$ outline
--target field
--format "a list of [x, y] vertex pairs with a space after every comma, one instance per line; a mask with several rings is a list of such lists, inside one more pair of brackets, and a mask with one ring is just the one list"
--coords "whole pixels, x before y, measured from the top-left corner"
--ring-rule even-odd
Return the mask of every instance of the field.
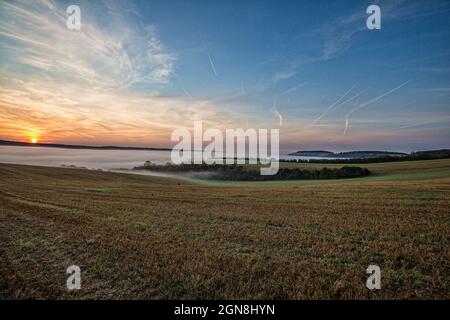
[[[73, 169], [0, 164], [0, 298], [12, 299], [41, 298], [68, 299], [179, 299], [183, 298], [196, 299], [388, 299], [419, 298], [450, 299], [450, 160], [363, 164], [375, 174], [366, 178], [339, 180], [271, 182], [203, 182]], [[366, 269], [372, 263], [381, 267], [382, 290], [369, 291], [366, 287]], [[74, 264], [81, 267], [82, 290], [69, 292], [65, 286], [67, 277], [66, 268]], [[317, 164], [289, 164], [282, 166], [324, 166]]]

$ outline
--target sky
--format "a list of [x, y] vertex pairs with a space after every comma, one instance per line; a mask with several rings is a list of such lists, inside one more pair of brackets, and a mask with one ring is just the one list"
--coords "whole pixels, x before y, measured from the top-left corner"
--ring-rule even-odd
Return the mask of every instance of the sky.
[[[0, 2], [0, 139], [75, 144], [171, 147], [170, 135], [177, 128], [193, 129], [194, 120], [203, 120], [204, 128], [263, 128], [280, 130], [280, 150], [286, 151], [327, 149], [332, 151], [370, 150], [415, 151], [450, 147], [450, 2], [437, 0], [423, 1], [280, 1], [275, 0], [107, 1], [6, 0]], [[367, 6], [377, 4], [381, 10], [381, 30], [369, 30], [366, 26]], [[68, 30], [66, 8], [70, 5], [79, 5], [81, 12], [81, 30]]]

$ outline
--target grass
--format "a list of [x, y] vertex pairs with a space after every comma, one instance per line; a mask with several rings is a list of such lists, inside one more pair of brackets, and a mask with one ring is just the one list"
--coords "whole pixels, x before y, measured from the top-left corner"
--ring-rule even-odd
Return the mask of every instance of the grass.
[[[343, 184], [359, 182], [364, 183], [382, 181], [417, 180], [423, 180], [438, 179], [442, 177], [450, 177], [450, 160], [446, 159], [442, 160], [413, 161], [401, 162], [380, 163], [366, 164], [360, 164], [356, 165], [369, 169], [372, 174], [367, 177], [351, 179], [326, 180], [276, 181], [264, 181], [257, 184], [253, 182], [242, 182], [211, 180], [207, 181], [195, 180], [199, 183], [212, 186], [222, 185], [239, 187], [246, 186], [258, 186], [262, 187], [275, 186], [309, 185], [326, 184]], [[281, 162], [279, 167], [314, 169], [320, 169], [325, 167], [332, 168], [339, 168], [348, 164], [329, 164], [307, 163], [285, 163]]]
[[[318, 299], [388, 299], [421, 298], [448, 299], [450, 279], [449, 251], [450, 219], [450, 160], [383, 163], [366, 165], [375, 175], [366, 178], [317, 181], [225, 182], [204, 182], [83, 170], [0, 164], [0, 298], [12, 299], [41, 298], [70, 299], [182, 299], [259, 299]], [[82, 272], [82, 290], [73, 292], [65, 290], [66, 268], [73, 264], [80, 265]], [[366, 269], [369, 264], [378, 264], [382, 272], [382, 290], [370, 291], [365, 287]], [[319, 164], [288, 164], [311, 167]]]

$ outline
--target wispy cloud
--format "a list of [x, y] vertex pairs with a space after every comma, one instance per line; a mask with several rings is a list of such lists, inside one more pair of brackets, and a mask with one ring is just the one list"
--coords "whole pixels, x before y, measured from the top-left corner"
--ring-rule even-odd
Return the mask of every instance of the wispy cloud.
[[431, 88], [423, 89], [420, 91], [435, 92], [450, 92], [450, 87], [438, 87], [436, 88]]
[[[323, 38], [323, 59], [326, 60], [333, 58], [348, 50], [352, 46], [357, 34], [367, 30], [366, 25], [366, 20], [368, 16], [366, 12], [367, 5], [362, 4], [351, 14], [347, 16], [342, 16], [330, 19], [323, 27], [321, 31]], [[448, 7], [448, 2], [440, 0], [433, 0], [424, 2], [418, 1], [396, 0], [388, 1], [376, 1], [370, 4], [377, 4], [381, 7], [382, 24], [423, 18], [444, 13], [443, 9]]]
[[193, 120], [202, 119], [221, 129], [225, 118], [229, 121], [237, 121], [232, 112], [228, 113], [221, 110], [220, 105], [206, 100], [194, 99], [186, 100], [185, 96], [173, 97], [160, 96], [156, 93], [145, 95], [99, 87], [94, 90], [88, 87], [77, 84], [59, 83], [55, 81], [44, 82], [34, 78], [25, 80], [13, 78], [6, 78], [2, 76], [0, 80], [4, 84], [0, 89], [0, 129], [4, 138], [17, 139], [24, 139], [32, 133], [38, 132], [44, 141], [83, 141], [91, 143], [100, 143], [104, 141], [112, 141], [116, 143], [133, 144], [156, 144], [163, 145], [167, 143], [171, 131], [177, 127], [183, 127]]
[[450, 95], [450, 87], [434, 87], [436, 88], [432, 88], [422, 89], [419, 91], [423, 92], [430, 93], [435, 97], [444, 97], [448, 95]]
[[401, 130], [419, 127], [427, 127], [431, 125], [440, 124], [438, 123], [447, 124], [450, 122], [450, 115], [445, 115], [437, 114], [439, 115], [433, 114], [426, 114], [422, 116], [427, 119], [426, 120], [420, 121], [415, 121], [415, 122], [400, 126], [400, 127], [396, 128], [396, 130]]
[[299, 84], [289, 88], [289, 89], [286, 90], [281, 93], [280, 95], [287, 95], [294, 92], [303, 87], [308, 83], [305, 82], [303, 82]]
[[78, 81], [95, 85], [120, 88], [136, 84], [167, 84], [174, 73], [176, 57], [173, 53], [168, 52], [159, 37], [155, 26], [151, 25], [144, 26], [136, 21], [135, 16], [131, 17], [124, 14], [116, 14], [121, 9], [111, 10], [112, 3], [107, 1], [99, 3], [99, 7], [107, 3], [108, 7], [100, 11], [104, 18], [108, 18], [109, 25], [101, 28], [84, 13], [82, 5], [82, 28], [76, 31], [66, 29], [64, 8], [59, 8], [53, 1], [39, 1], [31, 3], [28, 1], [0, 2], [1, 13], [0, 34], [3, 44], [8, 44], [9, 49], [6, 58], [13, 59], [20, 64], [44, 71], [47, 76], [64, 80]]
[[[222, 109], [219, 103], [201, 99], [193, 99], [183, 85], [183, 91], [189, 99], [183, 96], [165, 96], [160, 94], [160, 89], [169, 85], [176, 72], [177, 55], [165, 46], [155, 25], [145, 25], [140, 19], [138, 11], [129, 3], [109, 1], [96, 2], [95, 6], [81, 1], [82, 26], [80, 31], [67, 29], [65, 10], [52, 1], [18, 1], [0, 2], [0, 119], [0, 130], [3, 138], [24, 139], [32, 133], [38, 133], [44, 141], [71, 141], [97, 143], [105, 141], [128, 144], [166, 144], [172, 130], [195, 119], [203, 119], [220, 128], [225, 121], [236, 121], [236, 116]], [[97, 18], [105, 19], [106, 23], [100, 24]], [[89, 14], [85, 13], [82, 8], [89, 8]]]
[[289, 68], [282, 70], [276, 73], [273, 78], [274, 82], [276, 82], [289, 79], [297, 74], [296, 69], [298, 68], [295, 66], [290, 66]]
[[423, 72], [435, 73], [442, 74], [446, 74], [450, 73], [450, 68], [432, 67], [421, 67], [423, 68], [419, 68], [416, 70]]
[[[198, 24], [186, 24], [182, 34], [177, 30], [178, 18], [196, 18], [201, 10], [177, 13], [164, 6], [156, 13], [146, 1], [100, 0], [96, 1], [78, 0], [82, 13], [82, 28], [78, 31], [67, 30], [66, 24], [65, 1], [37, 0], [0, 0], [0, 134], [2, 138], [22, 139], [30, 132], [37, 132], [47, 141], [81, 142], [139, 144], [169, 144], [170, 131], [179, 126], [190, 126], [196, 118], [218, 128], [236, 127], [247, 122], [254, 127], [283, 126], [283, 139], [287, 132], [293, 141], [310, 139], [316, 144], [334, 138], [346, 142], [379, 134], [379, 127], [388, 128], [416, 123], [413, 117], [402, 123], [402, 112], [408, 109], [404, 102], [416, 101], [415, 108], [421, 108], [415, 97], [401, 96], [394, 111], [396, 119], [385, 124], [375, 119], [359, 119], [358, 125], [368, 127], [362, 135], [342, 135], [342, 119], [346, 111], [353, 108], [346, 116], [347, 130], [356, 112], [366, 105], [363, 87], [367, 81], [397, 82], [401, 72], [370, 73], [378, 64], [358, 53], [352, 57], [359, 61], [323, 61], [340, 55], [353, 45], [361, 25], [365, 28], [365, 7], [359, 3], [354, 14], [333, 18], [325, 8], [317, 8], [319, 18], [305, 28], [286, 28], [284, 21], [273, 20], [273, 31], [260, 38], [254, 38], [258, 29], [241, 19], [232, 25], [223, 25], [228, 29], [221, 35], [211, 30], [216, 46], [196, 35]], [[428, 86], [418, 90], [425, 109], [444, 110], [449, 88], [444, 76], [448, 72], [445, 58], [450, 54], [445, 46], [431, 45], [417, 53], [418, 62], [405, 60], [394, 68], [407, 72], [408, 77], [427, 76], [419, 81]], [[381, 3], [383, 22], [409, 19], [408, 13], [417, 18], [435, 14], [443, 7], [433, 7], [416, 1], [390, 1]], [[424, 36], [432, 35], [439, 24], [445, 27], [445, 19], [423, 19], [413, 26], [424, 23]], [[340, 85], [337, 79], [358, 79], [358, 85], [345, 91], [351, 84], [334, 97], [330, 98]], [[412, 34], [399, 39], [398, 47], [414, 48], [418, 41]], [[394, 62], [403, 56], [402, 49], [390, 48]], [[223, 21], [199, 21], [204, 30]], [[173, 12], [175, 20], [157, 23]], [[327, 94], [331, 104], [324, 104], [320, 97]], [[239, 32], [240, 36], [227, 41], [233, 32]], [[311, 90], [303, 90], [304, 81], [311, 85]], [[330, 20], [330, 26], [320, 29], [324, 22]], [[431, 74], [417, 73], [419, 67]], [[268, 57], [270, 61], [262, 65], [258, 63]], [[439, 42], [445, 34], [432, 39]], [[221, 54], [231, 59], [218, 59]], [[273, 96], [279, 98], [271, 105]], [[206, 72], [195, 72], [203, 67]], [[262, 25], [267, 22], [254, 20]], [[226, 77], [220, 72], [226, 70]]]
[[305, 57], [300, 56], [296, 58], [284, 68], [274, 74], [273, 78], [272, 78], [275, 83], [280, 81], [287, 80], [297, 75], [298, 73], [299, 68], [307, 64], [315, 62], [320, 60], [320, 58], [314, 57], [309, 57], [307, 58]]

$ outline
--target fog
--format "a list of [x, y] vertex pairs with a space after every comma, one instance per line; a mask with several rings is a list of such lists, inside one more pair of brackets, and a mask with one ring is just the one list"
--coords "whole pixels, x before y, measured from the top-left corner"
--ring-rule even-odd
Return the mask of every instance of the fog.
[[[110, 150], [88, 149], [74, 149], [39, 147], [5, 146], [0, 146], [0, 163], [22, 164], [58, 167], [64, 165], [68, 166], [73, 165], [79, 167], [85, 167], [91, 169], [115, 170], [120, 169], [131, 169], [137, 166], [142, 166], [146, 161], [150, 161], [156, 164], [164, 164], [170, 161], [171, 151], [124, 150]], [[314, 157], [301, 157], [284, 155], [279, 158], [288, 159], [306, 159]], [[158, 175], [152, 172], [146, 174]], [[141, 174], [146, 172], [139, 170]]]
[[7, 163], [58, 167], [64, 165], [72, 165], [94, 169], [104, 169], [106, 170], [124, 168], [131, 169], [136, 166], [141, 166], [148, 160], [158, 164], [164, 164], [170, 160], [170, 151], [155, 151], [133, 150], [115, 150], [81, 149], [48, 148], [42, 147], [28, 147], [0, 146], [0, 163]]

